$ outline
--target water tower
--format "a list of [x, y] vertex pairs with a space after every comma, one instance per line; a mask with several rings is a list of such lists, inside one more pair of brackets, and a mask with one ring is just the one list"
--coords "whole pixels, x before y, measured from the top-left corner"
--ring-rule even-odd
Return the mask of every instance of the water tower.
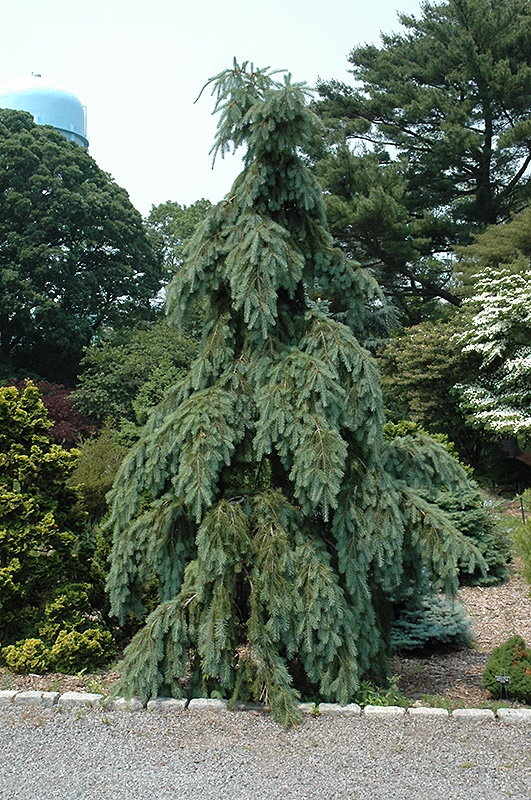
[[88, 149], [88, 141], [86, 129], [86, 109], [75, 95], [54, 81], [43, 77], [38, 73], [30, 76], [14, 79], [0, 85], [0, 108], [14, 109], [29, 112], [37, 125], [51, 125], [68, 139]]

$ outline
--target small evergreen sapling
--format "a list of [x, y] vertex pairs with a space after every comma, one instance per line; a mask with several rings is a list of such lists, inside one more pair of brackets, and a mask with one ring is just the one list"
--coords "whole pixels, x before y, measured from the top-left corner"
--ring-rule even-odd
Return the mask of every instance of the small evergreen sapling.
[[402, 603], [391, 630], [391, 643], [393, 650], [400, 652], [412, 652], [431, 649], [458, 649], [471, 646], [473, 639], [470, 620], [466, 615], [464, 607], [456, 600], [447, 598], [443, 595], [428, 594], [419, 597], [417, 593], [409, 606], [402, 598]]
[[186, 376], [151, 415], [138, 442], [124, 460], [112, 490], [110, 524], [115, 535], [108, 584], [113, 612], [123, 621], [131, 612], [142, 614], [143, 589], [157, 576], [159, 602], [127, 649], [123, 664], [120, 691], [144, 699], [161, 694], [207, 694], [215, 689], [235, 699], [267, 700], [276, 719], [287, 725], [296, 721], [300, 692], [343, 704], [354, 698], [361, 676], [386, 676], [391, 596], [416, 575], [430, 575], [435, 586], [451, 591], [457, 588], [457, 559], [474, 560], [473, 550], [438, 507], [419, 491], [426, 483], [454, 487], [466, 484], [466, 474], [437, 442], [383, 441], [382, 401], [375, 364], [352, 333], [362, 327], [364, 302], [376, 288], [369, 277], [335, 248], [328, 230], [319, 186], [305, 165], [304, 152], [321, 128], [307, 105], [307, 89], [286, 76], [278, 83], [269, 72], [236, 63], [212, 81], [220, 116], [214, 154], [245, 144], [244, 169], [224, 201], [213, 208], [191, 239], [183, 265], [168, 290], [168, 312], [178, 324], [192, 304], [201, 302], [206, 315], [199, 353]]
[[[493, 650], [483, 674], [483, 683], [493, 697], [498, 698], [504, 695], [509, 698], [525, 703], [531, 703], [531, 649], [527, 648], [522, 637], [515, 635]], [[498, 678], [511, 678], [508, 682], [502, 682]]]

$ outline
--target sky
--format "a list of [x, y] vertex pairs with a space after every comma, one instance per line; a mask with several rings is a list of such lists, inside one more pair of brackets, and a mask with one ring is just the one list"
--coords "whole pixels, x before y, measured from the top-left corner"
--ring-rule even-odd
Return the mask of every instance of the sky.
[[213, 76], [232, 65], [233, 60], [254, 62], [255, 66], [289, 70], [294, 79], [315, 87], [318, 79], [349, 81], [347, 55], [357, 44], [380, 43], [380, 33], [400, 32], [398, 12], [420, 16], [420, 0], [261, 0], [89, 0], [3, 0], [0, 31], [0, 83], [35, 72], [56, 81], [75, 94], [86, 107], [90, 155], [128, 192], [133, 205], [145, 216], [153, 206], [171, 200], [187, 206], [202, 196], [216, 202], [224, 197], [241, 168], [238, 155], [217, 159], [213, 170], [211, 150], [217, 120], [212, 115], [213, 99], [207, 91], [194, 103], [203, 85]]

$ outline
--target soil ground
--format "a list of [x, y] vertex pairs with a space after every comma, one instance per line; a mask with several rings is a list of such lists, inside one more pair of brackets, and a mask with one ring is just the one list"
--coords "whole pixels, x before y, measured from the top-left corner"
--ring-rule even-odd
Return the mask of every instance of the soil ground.
[[511, 567], [511, 573], [508, 581], [500, 585], [487, 587], [465, 587], [460, 590], [458, 596], [471, 618], [475, 640], [473, 647], [445, 653], [434, 653], [426, 657], [392, 657], [392, 673], [401, 676], [397, 686], [405, 696], [414, 701], [420, 701], [425, 695], [443, 696], [449, 699], [451, 707], [465, 706], [477, 707], [489, 701], [490, 696], [482, 684], [482, 675], [492, 650], [515, 634], [521, 635], [527, 645], [531, 645], [531, 587], [521, 576], [522, 563], [516, 558]]

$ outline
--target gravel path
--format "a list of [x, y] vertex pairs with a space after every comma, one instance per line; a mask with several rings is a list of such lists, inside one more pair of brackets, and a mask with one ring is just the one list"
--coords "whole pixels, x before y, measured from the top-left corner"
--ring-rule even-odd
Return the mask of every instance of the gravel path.
[[0, 710], [0, 800], [272, 800], [410, 800], [503, 800], [529, 800], [531, 781], [531, 726], [491, 722], [475, 723], [450, 720], [375, 719], [335, 717], [305, 718], [297, 728], [286, 731], [258, 712], [220, 713], [200, 711], [169, 715], [119, 712], [99, 709], [67, 710], [14, 707]]

